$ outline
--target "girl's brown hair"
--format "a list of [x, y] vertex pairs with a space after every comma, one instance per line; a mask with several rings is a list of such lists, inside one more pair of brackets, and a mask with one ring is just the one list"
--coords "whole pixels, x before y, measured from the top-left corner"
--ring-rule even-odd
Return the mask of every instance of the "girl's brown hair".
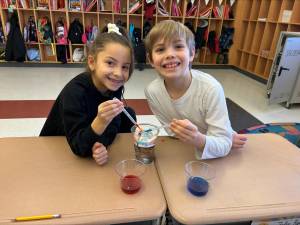
[[[94, 42], [88, 46], [88, 53], [86, 54], [93, 56], [95, 60], [97, 60], [97, 56], [99, 52], [103, 51], [103, 50], [108, 43], [118, 43], [130, 49], [131, 61], [129, 69], [129, 78], [130, 78], [134, 68], [134, 54], [130, 39], [127, 34], [125, 29], [123, 27], [119, 27], [119, 32], [123, 35], [120, 35], [114, 32], [107, 33], [108, 30], [106, 26], [102, 31], [102, 32], [98, 34]], [[87, 72], [91, 72], [88, 65], [87, 66]]]

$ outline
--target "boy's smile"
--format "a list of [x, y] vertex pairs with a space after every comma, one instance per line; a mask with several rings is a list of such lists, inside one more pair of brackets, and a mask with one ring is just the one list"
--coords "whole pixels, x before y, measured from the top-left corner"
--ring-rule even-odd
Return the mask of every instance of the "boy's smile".
[[190, 53], [190, 51], [185, 41], [181, 38], [172, 39], [174, 40], [167, 41], [163, 40], [159, 40], [154, 46], [152, 52], [152, 59], [151, 64], [158, 72], [164, 79], [172, 79], [177, 78], [181, 76], [189, 76], [189, 66], [192, 61], [194, 57], [194, 52]]

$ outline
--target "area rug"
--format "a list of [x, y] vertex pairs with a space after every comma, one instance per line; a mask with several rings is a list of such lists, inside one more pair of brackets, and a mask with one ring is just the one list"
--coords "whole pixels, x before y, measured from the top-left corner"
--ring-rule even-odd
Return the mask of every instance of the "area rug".
[[245, 134], [264, 133], [275, 133], [282, 136], [283, 137], [300, 148], [300, 123], [269, 123], [271, 124], [266, 124], [255, 126], [241, 130], [237, 133]]
[[258, 125], [262, 125], [263, 123], [241, 107], [230, 99], [226, 97], [226, 101], [228, 110], [229, 118], [231, 122], [231, 125], [234, 130], [238, 132], [240, 130], [248, 128], [254, 126]]

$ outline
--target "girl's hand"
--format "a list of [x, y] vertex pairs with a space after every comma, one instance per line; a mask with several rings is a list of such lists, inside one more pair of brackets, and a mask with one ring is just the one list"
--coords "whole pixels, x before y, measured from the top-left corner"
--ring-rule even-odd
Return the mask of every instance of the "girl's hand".
[[191, 144], [196, 147], [199, 148], [203, 148], [205, 144], [205, 135], [201, 134], [198, 130], [197, 125], [196, 127], [193, 123], [186, 119], [182, 120], [173, 119], [173, 120], [170, 124], [170, 128], [173, 133], [175, 133], [176, 137], [180, 139], [182, 141], [186, 143]]
[[93, 157], [98, 165], [102, 165], [106, 163], [108, 160], [108, 153], [105, 146], [102, 144], [98, 142], [95, 142], [95, 143], [92, 148], [93, 156]]
[[98, 118], [107, 125], [108, 124], [112, 121], [112, 119], [120, 113], [121, 113], [123, 108], [124, 108], [123, 102], [117, 99], [112, 99], [114, 100], [109, 100], [102, 103], [98, 106]]
[[235, 132], [233, 133], [232, 148], [243, 148], [247, 140], [247, 137], [243, 135], [239, 134]]

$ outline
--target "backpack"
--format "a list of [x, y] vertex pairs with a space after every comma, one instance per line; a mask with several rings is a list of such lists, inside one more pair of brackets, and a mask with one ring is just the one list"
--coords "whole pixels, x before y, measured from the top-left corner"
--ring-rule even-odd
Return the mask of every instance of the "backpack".
[[49, 44], [53, 42], [53, 35], [51, 23], [48, 17], [44, 17], [38, 20], [38, 25], [39, 39], [41, 43]]
[[136, 60], [137, 63], [145, 63], [146, 61], [146, 51], [145, 46], [141, 38], [141, 28], [135, 28], [134, 27], [132, 36], [133, 40], [132, 39], [134, 50], [134, 56]]
[[80, 22], [78, 18], [75, 18], [73, 22], [70, 25], [69, 30], [68, 37], [72, 44], [82, 44], [83, 42], [82, 43], [83, 30], [83, 26]]
[[33, 17], [31, 16], [29, 16], [27, 24], [24, 27], [24, 41], [27, 42], [36, 42], [38, 41], [37, 36], [37, 31], [35, 22]]

